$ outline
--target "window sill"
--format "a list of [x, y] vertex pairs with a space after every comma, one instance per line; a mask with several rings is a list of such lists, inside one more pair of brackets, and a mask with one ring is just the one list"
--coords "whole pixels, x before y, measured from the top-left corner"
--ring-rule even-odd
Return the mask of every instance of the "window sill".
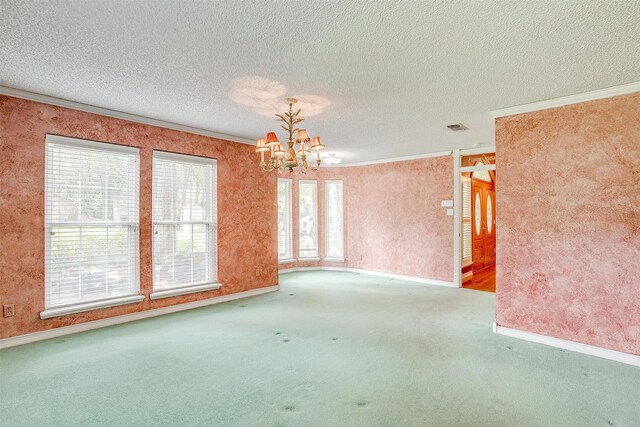
[[299, 257], [298, 260], [300, 262], [308, 262], [318, 261], [322, 260], [318, 257]]
[[322, 259], [324, 260], [322, 261], [329, 262], [344, 263], [345, 261], [345, 259], [343, 258], [336, 258], [326, 257]]
[[130, 295], [90, 302], [55, 308], [46, 309], [39, 314], [40, 319], [46, 319], [77, 313], [95, 310], [105, 308], [128, 304], [141, 302], [145, 299], [145, 295]]
[[298, 261], [295, 259], [279, 259], [278, 262], [279, 264], [283, 264], [292, 263]]
[[150, 299], [153, 300], [182, 295], [218, 289], [222, 286], [218, 283], [208, 283], [199, 285], [176, 288], [153, 292], [150, 295]]

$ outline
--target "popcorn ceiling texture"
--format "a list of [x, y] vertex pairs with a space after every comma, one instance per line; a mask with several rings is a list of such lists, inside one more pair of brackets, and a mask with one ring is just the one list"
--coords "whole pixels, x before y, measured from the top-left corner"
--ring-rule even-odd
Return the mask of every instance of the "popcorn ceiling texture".
[[[494, 142], [493, 121], [485, 112], [501, 108], [640, 81], [640, 3], [636, 1], [493, 1], [365, 2], [360, 1], [320, 2], [204, 2], [160, 1], [44, 2], [3, 0], [0, 6], [0, 85], [252, 139], [263, 137], [266, 130], [278, 128], [272, 117], [262, 116], [251, 107], [231, 100], [234, 83], [243, 78], [257, 76], [273, 81], [280, 99], [293, 95], [310, 102], [308, 95], [324, 97], [330, 103], [323, 112], [304, 123], [313, 134], [320, 133], [330, 149], [347, 163], [428, 153]], [[462, 122], [471, 130], [453, 133], [446, 125]], [[258, 86], [255, 90], [274, 88]]]
[[323, 167], [318, 171], [305, 174], [282, 175], [294, 178], [293, 195], [293, 253], [295, 258], [298, 252], [297, 179], [318, 179], [319, 245], [321, 257], [325, 252], [325, 225], [324, 180], [343, 179], [344, 186], [345, 263], [299, 261], [280, 265], [281, 270], [292, 267], [331, 266], [357, 268], [451, 282], [453, 278], [453, 217], [446, 216], [446, 209], [441, 207], [441, 200], [453, 199], [453, 163], [450, 156], [437, 157], [386, 164], [337, 168]]
[[640, 355], [640, 287], [638, 283], [640, 250], [640, 93], [627, 95], [503, 118], [496, 120], [496, 163], [501, 178], [497, 191], [497, 321], [498, 325], [629, 353]]
[[[277, 211], [275, 175], [262, 173], [256, 166], [253, 148], [246, 145], [100, 116], [0, 95], [0, 304], [15, 304], [15, 317], [0, 318], [0, 339], [72, 324], [223, 295], [277, 284], [276, 215]], [[140, 292], [148, 297], [152, 289], [151, 255], [152, 241], [151, 211], [152, 149], [217, 158], [218, 171], [218, 278], [223, 287], [219, 290], [150, 301], [76, 314], [41, 321], [37, 316], [44, 308], [44, 175], [45, 137], [46, 133], [140, 147]], [[256, 267], [262, 271], [260, 277], [255, 276]]]

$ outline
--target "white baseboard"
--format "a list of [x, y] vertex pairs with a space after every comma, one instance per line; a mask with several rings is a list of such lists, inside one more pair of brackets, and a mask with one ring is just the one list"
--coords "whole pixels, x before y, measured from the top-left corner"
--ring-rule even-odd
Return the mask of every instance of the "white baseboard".
[[380, 272], [369, 270], [353, 268], [343, 267], [315, 266], [317, 267], [299, 267], [283, 269], [279, 269], [279, 274], [283, 274], [300, 271], [312, 271], [316, 270], [335, 271], [349, 272], [370, 275], [384, 277], [421, 283], [432, 285], [458, 288], [453, 282], [450, 282], [433, 279], [389, 273]]
[[499, 326], [495, 322], [493, 325], [493, 331], [498, 334], [546, 345], [585, 354], [615, 361], [631, 365], [640, 367], [640, 356], [603, 348], [566, 340], [537, 334], [520, 330]]
[[206, 306], [277, 291], [280, 287], [276, 285], [206, 299], [137, 312], [103, 319], [76, 324], [18, 336], [2, 339], [0, 339], [0, 349], [6, 348], [52, 338], [100, 328], [129, 322], [162, 315], [191, 309]]

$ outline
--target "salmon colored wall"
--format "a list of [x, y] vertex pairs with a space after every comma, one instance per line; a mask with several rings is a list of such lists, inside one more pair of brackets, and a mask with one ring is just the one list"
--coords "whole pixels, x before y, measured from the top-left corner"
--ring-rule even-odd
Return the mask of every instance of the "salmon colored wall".
[[[0, 304], [15, 304], [15, 317], [0, 318], [0, 339], [62, 326], [254, 289], [277, 284], [276, 195], [275, 174], [264, 174], [258, 169], [253, 147], [247, 145], [140, 124], [0, 95]], [[144, 302], [43, 320], [38, 319], [38, 313], [44, 309], [44, 169], [45, 137], [46, 133], [140, 147], [140, 292], [147, 296]], [[152, 233], [151, 221], [152, 149], [217, 158], [218, 172], [218, 276], [222, 289], [151, 301], [147, 297], [152, 290], [151, 251]], [[256, 277], [256, 269], [260, 269], [260, 276]]]
[[496, 121], [497, 166], [501, 175], [497, 195], [498, 224], [497, 228], [497, 325], [629, 353], [640, 355], [640, 288], [639, 284], [640, 245], [640, 93], [627, 95], [502, 118]]
[[[453, 217], [446, 216], [446, 209], [441, 207], [441, 200], [453, 199], [453, 163], [450, 156], [354, 167], [322, 167], [319, 171], [292, 175], [297, 179], [317, 179], [320, 210], [320, 255], [324, 255], [324, 179], [340, 179], [344, 180], [345, 257], [346, 263], [300, 262], [279, 265], [281, 269], [302, 266], [337, 266], [363, 269], [439, 280], [451, 282], [453, 277]], [[297, 184], [294, 180], [294, 250], [297, 255]]]

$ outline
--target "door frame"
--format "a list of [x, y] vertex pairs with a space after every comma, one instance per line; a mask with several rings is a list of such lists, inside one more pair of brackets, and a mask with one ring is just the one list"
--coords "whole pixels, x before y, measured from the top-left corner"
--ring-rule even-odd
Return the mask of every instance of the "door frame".
[[462, 156], [495, 153], [495, 146], [489, 146], [471, 149], [456, 149], [452, 151], [454, 177], [454, 209], [453, 246], [454, 250], [453, 275], [453, 284], [457, 287], [462, 287], [462, 276], [461, 272], [462, 266], [461, 228], [462, 222], [462, 208], [461, 173], [466, 172], [496, 170], [496, 165], [487, 165], [471, 166], [461, 167], [461, 160]]

